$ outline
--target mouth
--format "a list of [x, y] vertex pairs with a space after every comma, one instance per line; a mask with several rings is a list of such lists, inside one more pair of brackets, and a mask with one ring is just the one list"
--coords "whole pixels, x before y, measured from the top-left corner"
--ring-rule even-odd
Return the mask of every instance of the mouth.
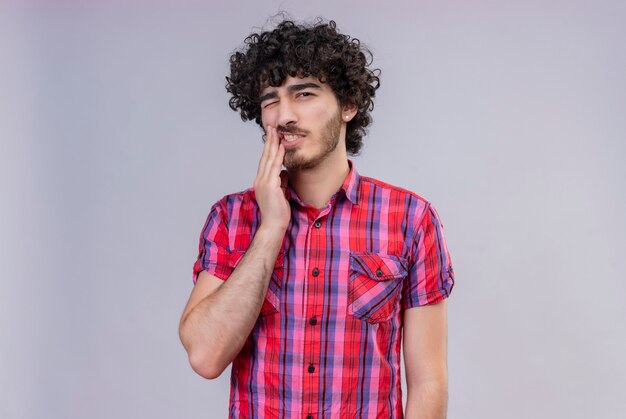
[[304, 134], [293, 133], [279, 132], [279, 137], [281, 141], [287, 143], [291, 143], [296, 141], [302, 138], [304, 138]]

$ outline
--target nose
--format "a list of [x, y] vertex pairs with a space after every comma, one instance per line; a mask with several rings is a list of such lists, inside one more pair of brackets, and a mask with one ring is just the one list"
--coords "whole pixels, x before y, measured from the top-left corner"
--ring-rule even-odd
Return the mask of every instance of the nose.
[[277, 125], [281, 126], [285, 126], [297, 123], [297, 118], [295, 110], [289, 100], [281, 100], [279, 103], [278, 112], [278, 116]]

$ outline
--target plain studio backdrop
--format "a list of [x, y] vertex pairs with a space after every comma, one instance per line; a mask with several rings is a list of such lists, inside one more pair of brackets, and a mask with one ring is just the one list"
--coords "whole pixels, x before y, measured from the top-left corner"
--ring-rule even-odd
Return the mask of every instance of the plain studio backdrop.
[[100, 2], [95, 1], [3, 2], [0, 6], [0, 418], [226, 418], [230, 370], [211, 382], [192, 372], [177, 333], [179, 317], [192, 287], [191, 268], [197, 254], [198, 238], [210, 206], [222, 196], [251, 186], [262, 147], [260, 129], [229, 110], [224, 86], [229, 57], [249, 33], [266, 25], [266, 19], [282, 9], [299, 20], [322, 16], [337, 21], [339, 29], [368, 45], [383, 76], [363, 154], [354, 160], [360, 173], [415, 191], [433, 203], [442, 217], [456, 274], [456, 285], [449, 301], [449, 418], [616, 418], [625, 416], [626, 362], [625, 254], [626, 4], [622, 1], [362, 1]]

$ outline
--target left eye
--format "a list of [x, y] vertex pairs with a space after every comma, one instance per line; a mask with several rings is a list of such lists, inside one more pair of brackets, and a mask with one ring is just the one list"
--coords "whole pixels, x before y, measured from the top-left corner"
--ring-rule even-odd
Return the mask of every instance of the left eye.
[[304, 97], [309, 96], [312, 94], [309, 92], [302, 92], [298, 94], [298, 97]]

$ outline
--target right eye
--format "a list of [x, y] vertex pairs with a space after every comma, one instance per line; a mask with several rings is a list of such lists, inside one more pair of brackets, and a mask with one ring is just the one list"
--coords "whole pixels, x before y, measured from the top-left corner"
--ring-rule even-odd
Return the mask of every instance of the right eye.
[[263, 104], [262, 108], [267, 108], [277, 103], [276, 101], [271, 101], [273, 102], [270, 102]]

